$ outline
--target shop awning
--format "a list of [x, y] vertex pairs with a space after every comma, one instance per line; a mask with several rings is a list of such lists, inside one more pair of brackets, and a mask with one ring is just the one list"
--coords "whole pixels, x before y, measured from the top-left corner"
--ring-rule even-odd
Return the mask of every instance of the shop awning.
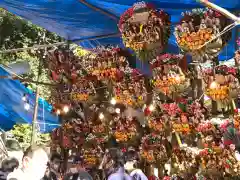
[[[0, 6], [15, 14], [40, 26], [45, 28], [50, 31], [54, 32], [68, 40], [76, 41], [85, 39], [86, 41], [78, 43], [85, 48], [92, 48], [99, 45], [114, 44], [122, 45], [117, 25], [120, 15], [134, 3], [138, 1], [134, 0], [59, 0], [0, 0]], [[181, 17], [181, 12], [202, 7], [200, 3], [196, 2], [196, 0], [151, 0], [158, 8], [162, 8], [170, 14], [172, 18], [172, 26], [178, 22]], [[233, 30], [233, 37], [229, 44], [222, 52], [218, 59], [222, 60], [232, 58], [235, 50], [235, 40], [236, 34]], [[228, 1], [224, 0], [211, 0], [215, 3], [234, 12], [240, 9], [240, 0], [232, 0]], [[173, 34], [169, 42], [168, 51], [176, 53], [180, 51], [179, 50], [176, 44]], [[107, 36], [107, 38], [103, 38], [103, 36]], [[97, 38], [101, 37], [101, 39], [94, 39]], [[92, 39], [94, 40], [87, 40]]]

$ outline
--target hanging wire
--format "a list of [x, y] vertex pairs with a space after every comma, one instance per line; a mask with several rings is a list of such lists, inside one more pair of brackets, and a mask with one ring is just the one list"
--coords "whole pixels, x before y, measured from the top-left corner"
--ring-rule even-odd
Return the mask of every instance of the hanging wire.
[[54, 126], [62, 126], [60, 124], [52, 123], [41, 122], [37, 122], [37, 124], [40, 124]]
[[58, 42], [50, 44], [40, 45], [35, 45], [31, 47], [21, 48], [17, 48], [13, 49], [5, 50], [0, 51], [0, 54], [7, 53], [17, 52], [21, 51], [30, 50], [34, 49], [32, 50], [47, 48], [59, 46], [64, 45], [70, 42], [71, 41], [73, 43], [79, 43], [85, 41], [100, 39], [116, 37], [118, 37], [121, 35], [118, 33], [112, 33], [110, 34], [106, 34], [92, 37], [84, 39], [81, 39], [71, 40], [67, 42], [66, 41], [62, 42]]
[[15, 52], [29, 50], [33, 50], [31, 49], [35, 50], [39, 49], [48, 48], [56, 46], [60, 46], [66, 44], [66, 42], [59, 42], [55, 43], [42, 45], [35, 45], [31, 47], [22, 48], [18, 48], [14, 49], [4, 50], [0, 51], [0, 53], [10, 53]]

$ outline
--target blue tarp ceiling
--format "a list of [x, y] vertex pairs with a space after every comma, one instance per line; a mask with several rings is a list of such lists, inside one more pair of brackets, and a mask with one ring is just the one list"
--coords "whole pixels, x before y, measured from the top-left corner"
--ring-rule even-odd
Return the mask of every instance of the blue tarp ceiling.
[[[86, 39], [107, 34], [118, 33], [117, 21], [100, 12], [93, 9], [80, 2], [82, 0], [0, 0], [0, 6], [21, 17], [49, 30], [49, 31], [54, 32], [68, 40], [77, 40]], [[158, 8], [162, 8], [171, 15], [173, 26], [178, 22], [181, 17], [181, 12], [195, 8], [199, 8], [203, 6], [194, 0], [153, 0], [149, 2], [153, 2]], [[137, 1], [135, 0], [86, 0], [85, 2], [110, 13], [118, 19], [122, 13]], [[122, 45], [121, 38], [119, 37], [113, 37], [111, 38], [107, 38], [82, 42], [78, 43], [85, 48], [92, 48], [98, 45], [115, 44]], [[240, 0], [232, 0], [228, 1], [224, 0], [213, 0], [211, 1], [233, 12], [240, 9]], [[233, 31], [233, 39], [223, 51], [219, 57], [220, 60], [225, 60], [233, 57], [235, 49], [235, 39], [236, 33]], [[172, 36], [169, 42], [168, 52], [172, 52], [177, 53], [179, 50], [176, 44], [174, 36]]]
[[[14, 124], [31, 123], [32, 121], [34, 109], [35, 100], [35, 96], [33, 93], [17, 80], [4, 79], [0, 79], [0, 128], [7, 130], [11, 129]], [[54, 128], [58, 126], [58, 118], [51, 114], [51, 106], [44, 100], [40, 98], [39, 102], [38, 115], [37, 119], [38, 121], [39, 127], [42, 132], [49, 132]], [[29, 111], [24, 108], [24, 102], [22, 98], [24, 94], [27, 94], [27, 98], [29, 101], [30, 107]], [[7, 76], [9, 75], [4, 69], [0, 67], [0, 76]]]

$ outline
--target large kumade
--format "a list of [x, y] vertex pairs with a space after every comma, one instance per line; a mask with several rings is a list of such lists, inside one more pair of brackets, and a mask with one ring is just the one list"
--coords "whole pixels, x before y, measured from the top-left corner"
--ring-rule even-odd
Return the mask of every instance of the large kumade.
[[231, 22], [223, 15], [217, 12], [210, 9], [195, 9], [191, 11], [183, 13], [183, 17], [175, 28], [175, 32], [174, 32], [178, 45], [183, 51], [191, 54], [194, 62], [203, 62], [207, 60], [211, 60], [218, 56], [218, 55], [222, 49], [226, 44], [231, 37], [231, 32], [227, 32], [220, 36], [219, 35]]
[[123, 41], [126, 47], [128, 47], [136, 52], [137, 56], [143, 61], [147, 61], [153, 58], [157, 55], [162, 52], [164, 48], [167, 44], [170, 36], [170, 19], [169, 15], [165, 12], [161, 10], [160, 11], [156, 9], [150, 4], [143, 2], [139, 2], [134, 4], [131, 8], [124, 12], [120, 19], [119, 24], [119, 29], [122, 35]]

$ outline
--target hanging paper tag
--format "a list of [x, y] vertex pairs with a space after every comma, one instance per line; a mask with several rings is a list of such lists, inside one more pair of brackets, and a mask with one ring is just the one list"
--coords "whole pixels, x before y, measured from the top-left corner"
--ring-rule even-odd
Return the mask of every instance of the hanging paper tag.
[[140, 33], [142, 33], [143, 28], [143, 24], [141, 24], [140, 27]]
[[144, 8], [148, 7], [147, 6], [147, 4], [143, 1], [139, 2], [138, 2], [133, 5], [133, 7], [134, 11]]
[[182, 144], [182, 143], [179, 135], [176, 131], [175, 134], [177, 141], [180, 147]]

